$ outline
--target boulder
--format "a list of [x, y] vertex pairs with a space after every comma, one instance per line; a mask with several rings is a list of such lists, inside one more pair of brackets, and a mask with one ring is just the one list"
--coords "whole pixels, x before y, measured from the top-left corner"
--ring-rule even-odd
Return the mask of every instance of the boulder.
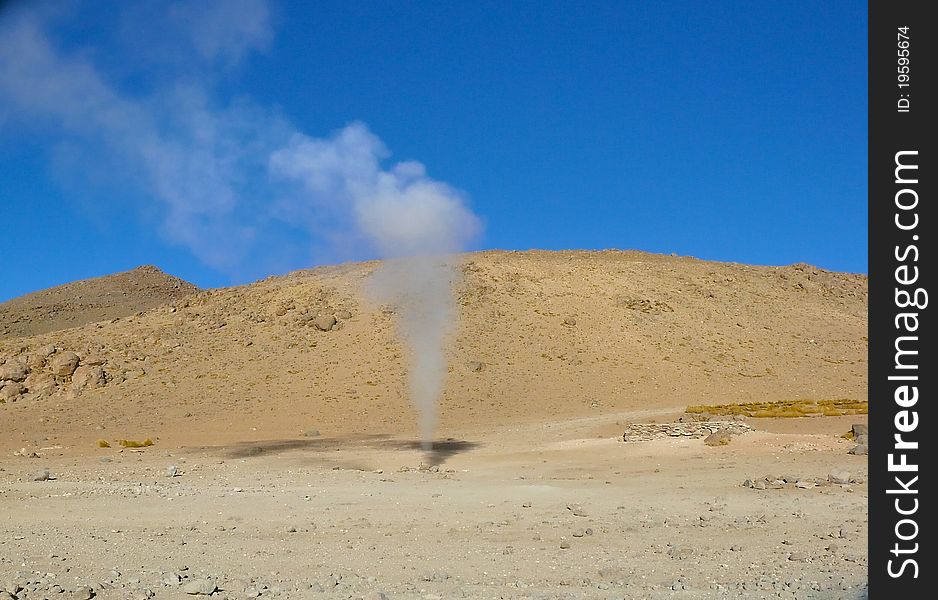
[[51, 362], [52, 371], [54, 375], [61, 377], [67, 377], [72, 375], [80, 363], [80, 358], [76, 353], [69, 351], [65, 351], [54, 356]]
[[318, 329], [322, 331], [331, 331], [335, 326], [337, 322], [335, 316], [331, 315], [318, 315], [313, 321], [314, 326]]
[[22, 382], [27, 377], [27, 368], [22, 362], [17, 359], [8, 359], [0, 368], [0, 382], [7, 381]]
[[92, 389], [104, 386], [106, 383], [105, 371], [99, 366], [88, 366], [82, 365], [74, 370], [72, 377], [72, 389], [75, 391], [80, 391], [84, 389]]
[[855, 437], [858, 437], [862, 435], [868, 435], [868, 425], [864, 424], [854, 424], [851, 430]]
[[27, 388], [21, 383], [13, 381], [8, 381], [0, 386], [0, 400], [7, 402], [12, 402], [19, 398], [21, 395], [25, 393]]
[[732, 433], [727, 430], [720, 430], [709, 435], [704, 439], [704, 443], [709, 446], [721, 446], [728, 445], [732, 439]]
[[35, 372], [31, 372], [27, 377], [24, 384], [29, 392], [39, 395], [45, 395], [53, 393], [56, 389], [56, 383], [54, 377], [47, 373]]
[[26, 357], [26, 365], [28, 369], [34, 371], [43, 369], [47, 363], [47, 355], [41, 352], [31, 352]]
[[211, 595], [217, 590], [216, 586], [214, 582], [208, 579], [195, 579], [185, 584], [182, 589], [184, 593], [192, 595]]
[[858, 445], [849, 451], [849, 454], [856, 455], [868, 455], [868, 446], [864, 444]]

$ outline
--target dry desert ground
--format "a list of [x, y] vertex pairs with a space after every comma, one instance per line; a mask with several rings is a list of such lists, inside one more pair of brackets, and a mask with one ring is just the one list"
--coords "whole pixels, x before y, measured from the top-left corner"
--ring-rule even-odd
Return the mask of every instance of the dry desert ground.
[[[396, 307], [372, 303], [361, 290], [377, 262], [324, 267], [225, 289], [202, 290], [150, 267], [55, 288], [0, 304], [0, 591], [0, 599], [79, 598], [351, 598], [382, 599], [866, 598], [867, 456], [848, 453], [858, 444], [843, 436], [867, 417], [827, 408], [817, 415], [790, 418], [686, 412], [692, 406], [791, 401], [867, 401], [867, 278], [805, 266], [761, 267], [634, 252], [490, 252], [464, 255], [454, 292], [458, 309], [434, 446], [423, 450], [407, 389], [408, 352], [396, 332]], [[704, 443], [713, 431], [727, 443]]]

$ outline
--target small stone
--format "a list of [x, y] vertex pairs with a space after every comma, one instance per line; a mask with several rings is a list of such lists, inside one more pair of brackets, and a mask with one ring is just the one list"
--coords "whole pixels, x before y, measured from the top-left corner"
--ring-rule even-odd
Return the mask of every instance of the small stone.
[[868, 455], [868, 447], [865, 443], [854, 447], [847, 453], [854, 455]]
[[165, 476], [171, 478], [176, 477], [180, 475], [180, 471], [176, 465], [171, 465], [166, 468]]
[[82, 365], [77, 367], [72, 375], [72, 384], [71, 389], [75, 391], [81, 391], [85, 389], [92, 389], [101, 387], [106, 384], [106, 377], [102, 366], [88, 366]]
[[804, 480], [800, 480], [795, 483], [795, 488], [806, 489], [810, 489], [815, 487], [815, 482], [811, 481]]
[[853, 424], [851, 430], [855, 437], [858, 437], [862, 435], [868, 435], [868, 425], [864, 424]]
[[788, 558], [789, 561], [798, 562], [806, 562], [809, 558], [807, 554], [804, 552], [799, 551], [795, 551], [790, 554]]
[[471, 361], [467, 364], [467, 368], [472, 372], [481, 372], [484, 368], [484, 363], [480, 361]]
[[45, 395], [50, 394], [56, 390], [56, 383], [54, 378], [51, 374], [39, 372], [31, 372], [25, 380], [24, 384], [29, 392], [38, 395]]
[[5, 592], [12, 596], [16, 596], [23, 588], [19, 580], [11, 579], [0, 590]]
[[576, 319], [571, 316], [569, 316], [564, 318], [563, 323], [564, 325], [569, 326], [571, 327], [576, 325], [577, 323]]
[[732, 439], [732, 434], [727, 430], [720, 430], [709, 435], [704, 439], [704, 443], [709, 446], [721, 446], [728, 445]]
[[27, 368], [23, 363], [15, 359], [9, 359], [0, 368], [0, 381], [10, 381], [21, 382], [27, 378]]
[[387, 595], [380, 591], [371, 591], [366, 594], [363, 598], [363, 600], [389, 600]]
[[216, 586], [214, 582], [208, 579], [195, 579], [185, 584], [182, 589], [184, 593], [192, 595], [210, 595], [216, 591]]
[[61, 377], [67, 377], [72, 375], [77, 368], [80, 362], [80, 357], [75, 353], [70, 351], [66, 351], [56, 355], [51, 362], [52, 371], [54, 375]]
[[766, 488], [766, 484], [764, 481], [760, 480], [753, 483], [753, 489], [760, 490], [765, 490]]
[[314, 437], [319, 437], [321, 434], [319, 430], [317, 429], [307, 429], [302, 435], [305, 437], [313, 438]]
[[72, 595], [75, 600], [89, 600], [94, 597], [95, 593], [93, 589], [89, 586], [79, 586]]
[[568, 549], [572, 546], [568, 540], [565, 539], [560, 541], [560, 548], [563, 549]]
[[10, 381], [0, 384], [0, 400], [7, 402], [14, 402], [23, 394], [27, 392], [27, 387], [18, 382], [13, 381]]
[[848, 471], [842, 470], [834, 470], [829, 473], [828, 478], [829, 481], [834, 484], [843, 485], [849, 484], [851, 479], [851, 475]]
[[294, 526], [290, 526], [285, 530], [289, 533], [295, 533], [297, 532], [297, 528]]
[[335, 316], [331, 315], [318, 315], [312, 322], [316, 328], [322, 331], [331, 331], [335, 326], [337, 322]]
[[45, 468], [38, 471], [33, 475], [33, 481], [47, 481], [53, 478], [52, 477], [49, 469]]
[[588, 516], [584, 509], [580, 505], [576, 504], [569, 504], [565, 507], [571, 511], [574, 516], [582, 517], [586, 517]]

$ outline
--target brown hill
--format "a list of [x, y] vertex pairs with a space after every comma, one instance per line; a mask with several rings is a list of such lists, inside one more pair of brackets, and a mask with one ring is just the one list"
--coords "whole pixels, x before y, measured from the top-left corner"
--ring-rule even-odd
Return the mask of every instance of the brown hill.
[[19, 297], [0, 304], [0, 339], [24, 337], [51, 332], [130, 315], [164, 305], [198, 290], [195, 286], [181, 279], [166, 274], [155, 266], [142, 266], [129, 271], [70, 283]]
[[[440, 408], [440, 435], [464, 436], [497, 425], [706, 404], [760, 400], [866, 398], [867, 277], [830, 272], [804, 265], [760, 267], [634, 252], [482, 252], [465, 256], [462, 279], [456, 290], [460, 314], [449, 353], [449, 372]], [[406, 350], [396, 338], [393, 310], [368, 304], [360, 289], [377, 262], [313, 269], [234, 288], [198, 292], [136, 316], [0, 342], [0, 362], [29, 371], [29, 379], [4, 389], [8, 401], [0, 406], [0, 447], [60, 445], [90, 452], [97, 439], [151, 438], [164, 447], [292, 438], [313, 427], [326, 436], [380, 434], [415, 435], [416, 419], [407, 397]], [[18, 326], [36, 332], [61, 328], [38, 310]], [[76, 351], [83, 363], [73, 376], [51, 374], [70, 359], [65, 351]], [[324, 332], [311, 324], [318, 314], [335, 315], [336, 328]], [[60, 302], [75, 305], [88, 301], [62, 295]], [[192, 287], [179, 282], [179, 296]]]

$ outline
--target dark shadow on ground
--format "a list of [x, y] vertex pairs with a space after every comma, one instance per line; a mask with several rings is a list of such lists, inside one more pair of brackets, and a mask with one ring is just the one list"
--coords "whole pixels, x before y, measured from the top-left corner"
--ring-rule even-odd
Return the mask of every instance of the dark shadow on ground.
[[290, 452], [308, 452], [325, 453], [345, 450], [370, 449], [423, 451], [425, 462], [429, 465], [440, 465], [454, 455], [468, 451], [478, 447], [479, 443], [450, 438], [434, 441], [431, 447], [425, 449], [421, 441], [396, 439], [386, 435], [375, 435], [355, 436], [336, 438], [318, 438], [274, 440], [243, 442], [219, 448], [202, 447], [198, 450], [211, 451], [221, 450], [227, 458], [234, 459], [275, 455]]

